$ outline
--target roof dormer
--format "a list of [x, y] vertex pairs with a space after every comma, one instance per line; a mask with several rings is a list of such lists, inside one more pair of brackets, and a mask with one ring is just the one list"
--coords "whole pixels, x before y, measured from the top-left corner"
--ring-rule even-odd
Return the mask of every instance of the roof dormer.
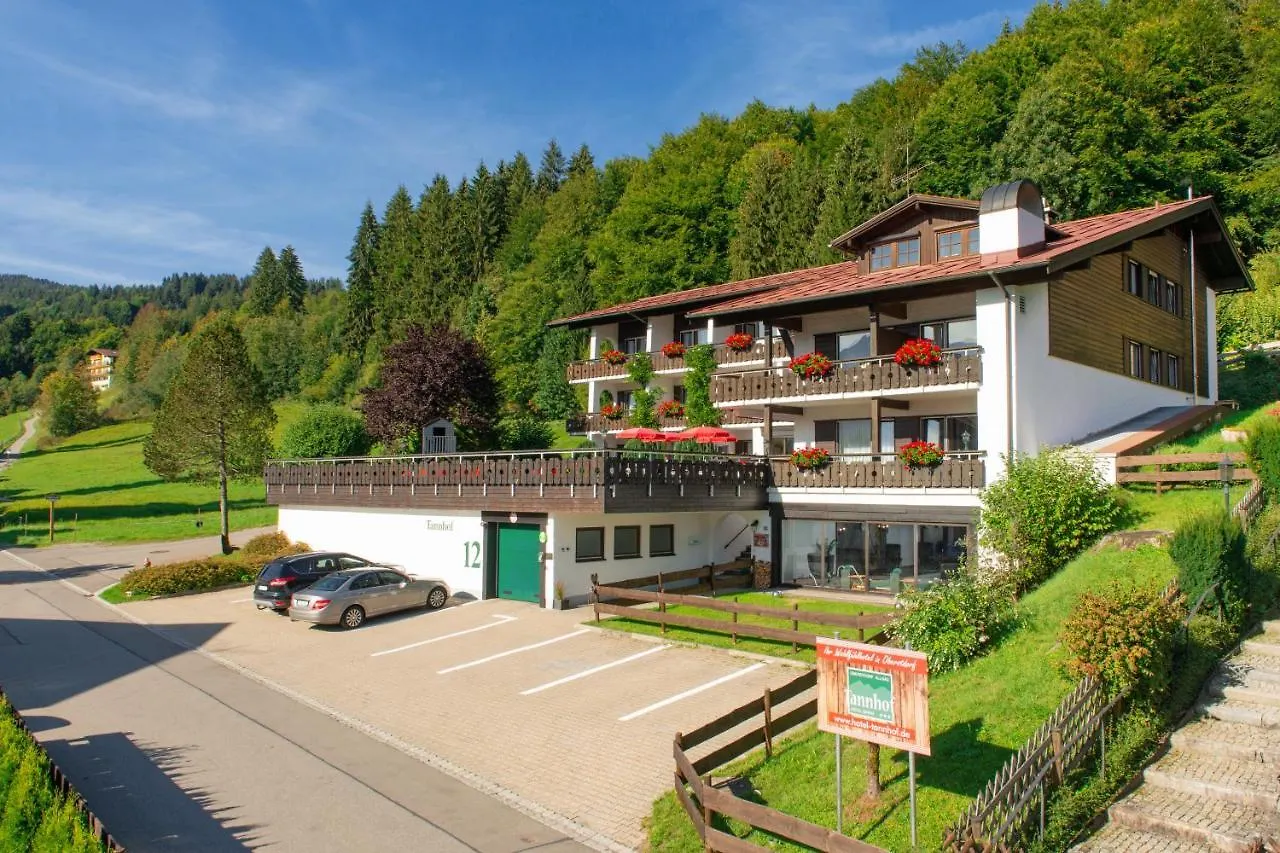
[[867, 273], [889, 268], [932, 263], [955, 254], [966, 254], [970, 243], [976, 244], [976, 234], [971, 233], [977, 223], [978, 202], [968, 199], [920, 194], [912, 194], [832, 241], [832, 248], [860, 261], [860, 272]]

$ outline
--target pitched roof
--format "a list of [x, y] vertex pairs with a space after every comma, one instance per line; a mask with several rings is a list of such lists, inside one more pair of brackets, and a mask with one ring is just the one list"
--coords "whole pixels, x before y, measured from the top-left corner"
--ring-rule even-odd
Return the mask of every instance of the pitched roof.
[[963, 198], [913, 193], [834, 239], [828, 244], [833, 248], [838, 248], [864, 234], [868, 233], [897, 215], [918, 205], [928, 205], [955, 208], [973, 211], [975, 218], [979, 207], [979, 201]]

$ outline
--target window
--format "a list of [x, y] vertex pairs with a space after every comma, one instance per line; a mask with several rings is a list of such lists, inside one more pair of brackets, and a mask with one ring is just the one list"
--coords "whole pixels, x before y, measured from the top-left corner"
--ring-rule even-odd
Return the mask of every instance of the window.
[[964, 235], [962, 231], [950, 231], [952, 232], [941, 233], [937, 235], [938, 247], [937, 253], [939, 259], [963, 255], [964, 247], [963, 241]]
[[[837, 420], [837, 453], [844, 455], [858, 455], [871, 453], [871, 421], [867, 419]], [[894, 421], [890, 419], [881, 419], [881, 452], [891, 452], [894, 447]]]
[[369, 565], [367, 562], [358, 558], [347, 556], [339, 558], [339, 563], [342, 569], [347, 569], [358, 568]]
[[980, 239], [978, 227], [974, 227], [967, 230], [967, 253], [971, 255], [980, 254]]
[[1181, 303], [1181, 290], [1177, 283], [1165, 279], [1165, 302], [1164, 306], [1165, 310], [1172, 314], [1180, 316], [1182, 312]]
[[1143, 378], [1143, 363], [1142, 344], [1131, 341], [1127, 343], [1128, 355], [1128, 371], [1130, 376], [1136, 378]]
[[927, 417], [921, 419], [920, 438], [938, 445], [948, 452], [976, 450], [978, 441], [977, 416], [972, 414], [940, 417]]
[[679, 333], [679, 339], [687, 348], [701, 344], [706, 342], [707, 334], [707, 329], [704, 327], [695, 329], [686, 330]]
[[889, 268], [893, 266], [893, 246], [890, 244], [882, 244], [872, 248], [870, 255], [870, 269], [873, 271]]
[[672, 396], [673, 400], [682, 404], [687, 404], [687, 391], [685, 386], [681, 384], [677, 384], [673, 388]]
[[371, 589], [379, 586], [379, 574], [375, 572], [370, 572], [360, 576], [350, 584], [350, 589], [355, 590]]
[[669, 524], [650, 525], [649, 530], [650, 541], [649, 552], [649, 557], [664, 556], [670, 556], [675, 554], [674, 545], [674, 526]]
[[1166, 381], [1169, 386], [1173, 388], [1181, 388], [1179, 357], [1172, 355], [1168, 355], [1166, 365]]
[[575, 534], [575, 558], [577, 562], [604, 560], [604, 527], [590, 527], [588, 528], [577, 528]]
[[870, 331], [865, 331], [840, 333], [836, 335], [837, 360], [849, 360], [870, 357]]
[[967, 318], [922, 324], [920, 328], [919, 336], [931, 340], [944, 349], [976, 346], [976, 319]]
[[615, 541], [614, 558], [619, 559], [639, 558], [641, 554], [640, 545], [640, 526], [616, 526], [614, 530]]
[[1161, 276], [1153, 271], [1147, 270], [1147, 286], [1146, 297], [1148, 302], [1158, 307], [1162, 304], [1163, 290]]
[[393, 585], [398, 585], [407, 581], [406, 577], [394, 571], [381, 571], [378, 573], [380, 585], [388, 586]]
[[750, 322], [746, 323], [738, 323], [734, 325], [734, 334], [750, 334], [753, 338], [758, 339], [762, 336], [759, 322]]
[[774, 436], [769, 449], [769, 456], [790, 456], [794, 449], [794, 436]]
[[895, 266], [905, 266], [918, 264], [920, 259], [920, 239], [916, 237], [897, 241], [896, 247], [897, 253], [896, 262]]
[[634, 405], [633, 398], [633, 392], [630, 390], [618, 390], [615, 395], [615, 403], [620, 406], [626, 411], [631, 411]]
[[1148, 370], [1146, 378], [1151, 382], [1159, 384], [1161, 381], [1161, 376], [1163, 372], [1163, 354], [1158, 350], [1149, 347], [1148, 352]]
[[1129, 294], [1141, 298], [1144, 278], [1143, 268], [1137, 261], [1129, 260], [1126, 267], [1126, 289]]

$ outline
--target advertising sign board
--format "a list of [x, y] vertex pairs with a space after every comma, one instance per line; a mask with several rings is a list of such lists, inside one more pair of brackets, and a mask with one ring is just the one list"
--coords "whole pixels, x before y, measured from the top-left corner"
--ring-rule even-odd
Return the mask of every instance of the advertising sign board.
[[819, 638], [817, 648], [818, 690], [818, 725], [820, 730], [925, 755], [930, 755], [927, 673], [927, 657], [922, 653], [842, 640]]

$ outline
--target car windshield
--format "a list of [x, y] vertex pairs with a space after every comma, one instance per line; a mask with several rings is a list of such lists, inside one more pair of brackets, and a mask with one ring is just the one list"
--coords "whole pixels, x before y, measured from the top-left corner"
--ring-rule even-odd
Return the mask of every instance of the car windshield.
[[277, 560], [268, 563], [264, 566], [259, 575], [259, 579], [273, 579], [282, 576], [286, 564], [282, 561]]
[[346, 584], [350, 577], [345, 575], [331, 575], [320, 579], [310, 586], [310, 590], [321, 591], [334, 591]]

